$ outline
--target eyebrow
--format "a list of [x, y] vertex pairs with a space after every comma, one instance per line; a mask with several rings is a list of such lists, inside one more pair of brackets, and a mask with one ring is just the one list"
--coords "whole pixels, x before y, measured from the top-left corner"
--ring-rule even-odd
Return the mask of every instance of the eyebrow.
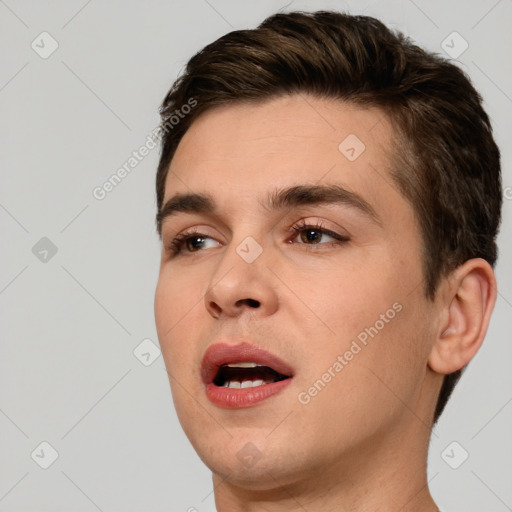
[[[377, 224], [381, 225], [381, 220], [374, 208], [358, 194], [337, 185], [298, 185], [282, 189], [277, 189], [269, 193], [265, 200], [259, 203], [267, 210], [274, 211], [309, 205], [345, 205], [357, 210], [365, 215]], [[162, 225], [165, 219], [180, 213], [217, 214], [217, 206], [214, 199], [211, 195], [202, 193], [179, 193], [168, 199], [157, 214], [156, 219], [158, 233], [161, 234]]]

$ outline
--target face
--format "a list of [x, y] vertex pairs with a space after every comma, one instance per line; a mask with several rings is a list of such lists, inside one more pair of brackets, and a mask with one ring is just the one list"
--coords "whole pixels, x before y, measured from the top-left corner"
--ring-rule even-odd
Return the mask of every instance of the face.
[[406, 438], [426, 429], [428, 411], [434, 402], [425, 401], [427, 361], [431, 346], [433, 311], [424, 296], [420, 231], [411, 206], [398, 191], [391, 178], [392, 129], [383, 112], [312, 97], [287, 96], [258, 104], [225, 106], [208, 111], [194, 122], [180, 143], [171, 164], [165, 188], [166, 214], [162, 227], [162, 258], [155, 300], [156, 325], [179, 419], [194, 448], [214, 473], [244, 485], [263, 488], [334, 469], [352, 469], [362, 466], [360, 454], [377, 446], [389, 454]]

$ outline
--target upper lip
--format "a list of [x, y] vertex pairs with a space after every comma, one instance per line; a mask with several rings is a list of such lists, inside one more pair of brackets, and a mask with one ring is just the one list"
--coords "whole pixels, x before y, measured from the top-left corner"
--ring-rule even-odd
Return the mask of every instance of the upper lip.
[[247, 362], [253, 362], [260, 365], [267, 366], [279, 373], [289, 377], [293, 377], [293, 370], [288, 364], [278, 357], [263, 349], [257, 347], [246, 342], [242, 342], [235, 345], [227, 343], [217, 343], [209, 347], [204, 354], [202, 361], [201, 372], [203, 381], [206, 385], [212, 383], [218, 371], [219, 367], [225, 364]]

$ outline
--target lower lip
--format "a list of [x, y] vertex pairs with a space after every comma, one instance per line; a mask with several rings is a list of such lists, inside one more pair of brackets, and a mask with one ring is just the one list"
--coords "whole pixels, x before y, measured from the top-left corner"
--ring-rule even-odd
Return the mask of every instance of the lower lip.
[[290, 383], [292, 379], [289, 378], [284, 380], [251, 388], [235, 388], [235, 389], [217, 386], [212, 383], [207, 384], [206, 389], [206, 396], [215, 406], [231, 409], [236, 409], [249, 407], [261, 402], [283, 391]]

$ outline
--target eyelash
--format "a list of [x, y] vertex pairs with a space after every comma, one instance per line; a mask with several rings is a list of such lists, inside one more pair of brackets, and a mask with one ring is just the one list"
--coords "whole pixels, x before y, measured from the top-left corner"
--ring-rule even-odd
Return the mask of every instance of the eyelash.
[[178, 235], [171, 240], [167, 247], [168, 252], [173, 256], [175, 256], [181, 253], [183, 246], [187, 240], [187, 239], [195, 237], [206, 237], [208, 236], [200, 232], [196, 229], [182, 233]]
[[325, 228], [321, 222], [312, 223], [308, 223], [303, 220], [300, 223], [293, 226], [289, 229], [295, 234], [295, 238], [301, 232], [307, 230], [311, 230], [320, 231], [324, 234], [332, 237], [338, 241], [334, 242], [329, 242], [321, 244], [300, 244], [305, 245], [307, 250], [316, 250], [315, 247], [317, 245], [340, 245], [345, 243], [349, 241], [349, 237], [341, 235], [337, 233]]
[[[324, 234], [332, 237], [338, 241], [334, 242], [329, 242], [321, 244], [300, 244], [305, 246], [306, 250], [316, 250], [315, 245], [341, 245], [349, 241], [349, 237], [341, 235], [325, 228], [320, 222], [314, 223], [307, 223], [304, 221], [300, 221], [300, 223], [293, 226], [288, 230], [293, 233], [295, 239], [302, 231], [309, 230], [321, 231]], [[180, 254], [186, 241], [191, 238], [212, 238], [194, 228], [193, 230], [182, 233], [173, 238], [165, 249], [173, 256], [176, 256]]]

